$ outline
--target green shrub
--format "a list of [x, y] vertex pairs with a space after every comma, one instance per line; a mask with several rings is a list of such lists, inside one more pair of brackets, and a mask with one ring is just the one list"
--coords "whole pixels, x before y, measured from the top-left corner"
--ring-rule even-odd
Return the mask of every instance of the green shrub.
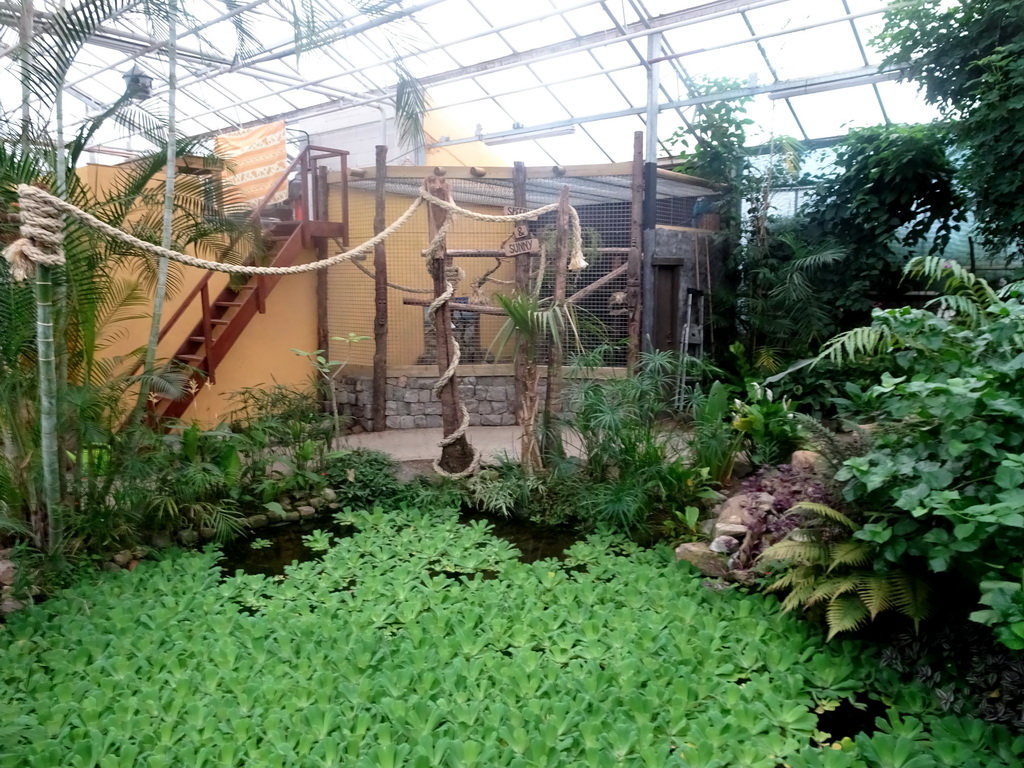
[[[876, 421], [871, 451], [845, 461], [836, 478], [845, 484], [844, 497], [854, 509], [865, 510], [865, 524], [852, 535], [871, 546], [871, 558], [881, 572], [895, 567], [934, 573], [950, 572], [972, 583], [1018, 581], [1024, 540], [1024, 368], [1024, 312], [1019, 285], [1010, 285], [997, 293], [990, 285], [954, 264], [929, 257], [911, 262], [910, 272], [942, 283], [945, 294], [934, 303], [938, 312], [907, 308], [875, 312], [872, 325], [837, 337], [822, 354], [835, 361], [868, 357], [884, 363], [888, 372], [868, 390], [850, 385], [847, 407], [855, 419]], [[989, 611], [984, 619], [999, 627], [1003, 620]], [[1005, 621], [1017, 622], [1009, 612]]]
[[361, 448], [331, 452], [326, 458], [322, 473], [330, 487], [336, 491], [338, 504], [356, 509], [369, 509], [380, 504], [386, 504], [396, 499], [403, 490], [396, 474], [398, 464], [392, 457], [383, 452]]

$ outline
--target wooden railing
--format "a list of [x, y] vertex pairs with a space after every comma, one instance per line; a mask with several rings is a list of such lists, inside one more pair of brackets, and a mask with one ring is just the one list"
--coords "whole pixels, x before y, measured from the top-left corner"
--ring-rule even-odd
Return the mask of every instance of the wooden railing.
[[[325, 221], [328, 217], [328, 204], [327, 183], [321, 184], [320, 161], [336, 158], [340, 161], [341, 181], [341, 222], [348, 222], [348, 186], [347, 151], [307, 145], [282, 173], [276, 182], [248, 217], [249, 222], [259, 227], [262, 215], [283, 185], [288, 184], [290, 175], [298, 170], [299, 198], [295, 211], [297, 220], [306, 221], [313, 219]], [[213, 338], [212, 306], [210, 298], [210, 282], [214, 273], [208, 271], [185, 297], [175, 311], [162, 326], [157, 340], [162, 342], [199, 298], [201, 312], [201, 322], [207, 356], [207, 374], [212, 376], [219, 362], [215, 357]], [[265, 276], [255, 276], [254, 286], [255, 298], [260, 313], [265, 312], [266, 290]]]

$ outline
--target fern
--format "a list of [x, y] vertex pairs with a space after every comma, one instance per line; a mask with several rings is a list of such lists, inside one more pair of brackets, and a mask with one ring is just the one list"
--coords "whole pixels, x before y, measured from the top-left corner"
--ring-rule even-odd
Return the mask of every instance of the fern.
[[830, 640], [840, 633], [856, 630], [866, 623], [869, 615], [868, 607], [856, 596], [850, 595], [842, 595], [830, 602], [826, 613], [826, 617], [829, 629], [828, 638]]
[[[911, 619], [916, 627], [928, 611], [928, 588], [920, 577], [902, 570], [879, 573], [873, 568], [874, 546], [851, 536], [860, 526], [848, 516], [826, 505], [804, 502], [793, 507], [791, 511], [802, 511], [807, 517], [806, 524], [763, 552], [759, 560], [789, 563], [787, 571], [768, 587], [768, 591], [789, 591], [781, 605], [784, 611], [809, 610], [824, 604], [830, 639], [837, 634], [857, 629], [883, 612], [894, 610]], [[836, 535], [845, 531], [848, 537], [836, 541]]]

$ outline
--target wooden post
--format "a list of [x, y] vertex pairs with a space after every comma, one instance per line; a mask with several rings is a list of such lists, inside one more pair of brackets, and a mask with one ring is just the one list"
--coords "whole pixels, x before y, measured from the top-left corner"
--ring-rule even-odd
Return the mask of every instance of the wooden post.
[[[558, 422], [561, 411], [563, 383], [562, 370], [564, 362], [564, 335], [571, 329], [563, 327], [558, 339], [552, 338], [548, 355], [548, 370], [542, 439], [543, 455], [547, 457], [563, 454]], [[555, 307], [565, 303], [567, 263], [569, 255], [568, 250], [569, 220], [569, 188], [566, 184], [561, 190], [557, 215], [557, 223], [554, 268], [553, 303]]]
[[[455, 341], [452, 326], [452, 316], [450, 303], [446, 302], [434, 313], [434, 326], [436, 337], [436, 353], [439, 375], [443, 376], [448, 369], [453, 358]], [[446, 438], [454, 434], [462, 424], [462, 410], [457, 388], [457, 376], [453, 376], [440, 391], [443, 431]], [[439, 466], [450, 474], [464, 471], [470, 466], [474, 454], [464, 434], [455, 441], [443, 447]], [[452, 266], [452, 259], [447, 253], [446, 245], [442, 243], [427, 264], [432, 279], [435, 299], [441, 296], [447, 289], [446, 271]], [[444, 209], [428, 203], [428, 230], [431, 243], [445, 222], [448, 214]], [[450, 201], [451, 197], [446, 181], [437, 175], [425, 178], [425, 189], [437, 198]]]
[[[328, 286], [328, 270], [322, 269], [316, 272], [317, 333], [317, 348], [325, 350], [324, 354], [329, 356]], [[317, 204], [317, 209], [313, 215], [317, 220], [328, 220], [329, 216], [327, 208], [327, 168], [323, 166], [318, 166], [314, 182], [317, 186], [317, 193], [315, 197]], [[314, 242], [315, 254], [318, 261], [326, 259], [328, 255], [327, 243], [324, 238], [316, 238]], [[335, 393], [325, 393], [329, 396], [335, 396]], [[260, 285], [256, 290], [260, 290], [264, 287]]]
[[[380, 432], [386, 430], [387, 356], [388, 330], [388, 296], [386, 252], [384, 242], [374, 247], [374, 269], [375, 281], [374, 300], [375, 304], [374, 327], [374, 347], [371, 415], [373, 423], [373, 432]], [[385, 228], [385, 184], [387, 172], [387, 146], [377, 145], [376, 150], [375, 202], [374, 233], [379, 234]]]
[[631, 180], [630, 246], [627, 261], [627, 291], [628, 325], [627, 367], [632, 370], [637, 362], [640, 348], [641, 328], [641, 295], [642, 256], [643, 160], [644, 138], [642, 130], [634, 133], [634, 147]]
[[[519, 418], [524, 399], [523, 383], [526, 379], [526, 355], [525, 344], [521, 339], [515, 349], [514, 401], [513, 410], [521, 426], [522, 422]], [[516, 293], [526, 297], [530, 292], [530, 254], [518, 254], [515, 258], [514, 280]], [[513, 180], [513, 205], [525, 209], [527, 200], [526, 189], [527, 176], [525, 163], [517, 161], [514, 165]]]

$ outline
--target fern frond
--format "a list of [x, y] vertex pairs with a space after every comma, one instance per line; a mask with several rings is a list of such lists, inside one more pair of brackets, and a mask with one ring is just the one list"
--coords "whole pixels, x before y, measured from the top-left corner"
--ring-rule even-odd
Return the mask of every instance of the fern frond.
[[840, 633], [855, 630], [865, 623], [869, 615], [869, 610], [858, 596], [845, 594], [835, 598], [830, 602], [826, 614], [826, 620], [829, 628], [828, 639], [830, 640]]
[[824, 345], [817, 359], [822, 360], [828, 360], [837, 364], [852, 361], [861, 357], [874, 355], [890, 350], [894, 345], [894, 335], [889, 327], [872, 325], [852, 329], [836, 336]]
[[839, 523], [851, 530], [858, 530], [860, 526], [842, 513], [827, 505], [819, 503], [804, 501], [796, 504], [788, 511], [792, 512], [796, 511], [808, 513], [823, 519]]
[[860, 598], [869, 611], [873, 620], [879, 613], [893, 606], [891, 586], [888, 575], [873, 574], [869, 575], [865, 574], [860, 577], [857, 591]]
[[788, 570], [784, 575], [777, 580], [766, 587], [764, 591], [769, 592], [781, 591], [792, 588], [804, 581], [815, 579], [815, 569], [807, 566], [798, 566]]
[[914, 621], [916, 629], [922, 619], [926, 618], [930, 611], [930, 590], [926, 581], [919, 577], [904, 571], [894, 571], [888, 575], [890, 585], [892, 604], [898, 611]]
[[771, 561], [791, 561], [813, 565], [827, 565], [829, 561], [829, 546], [813, 541], [798, 541], [791, 539], [785, 539], [766, 549], [760, 556], [758, 560]]
[[784, 612], [790, 612], [801, 608], [806, 605], [808, 599], [812, 593], [814, 588], [813, 583], [809, 582], [796, 585], [793, 588], [783, 601], [781, 605]]
[[813, 605], [823, 600], [831, 600], [838, 596], [857, 591], [862, 579], [861, 574], [851, 574], [840, 577], [830, 578], [820, 582], [806, 600], [808, 606]]
[[860, 566], [865, 565], [871, 561], [871, 548], [864, 542], [852, 539], [831, 546], [830, 556], [831, 562], [828, 568], [828, 573], [840, 566]]

